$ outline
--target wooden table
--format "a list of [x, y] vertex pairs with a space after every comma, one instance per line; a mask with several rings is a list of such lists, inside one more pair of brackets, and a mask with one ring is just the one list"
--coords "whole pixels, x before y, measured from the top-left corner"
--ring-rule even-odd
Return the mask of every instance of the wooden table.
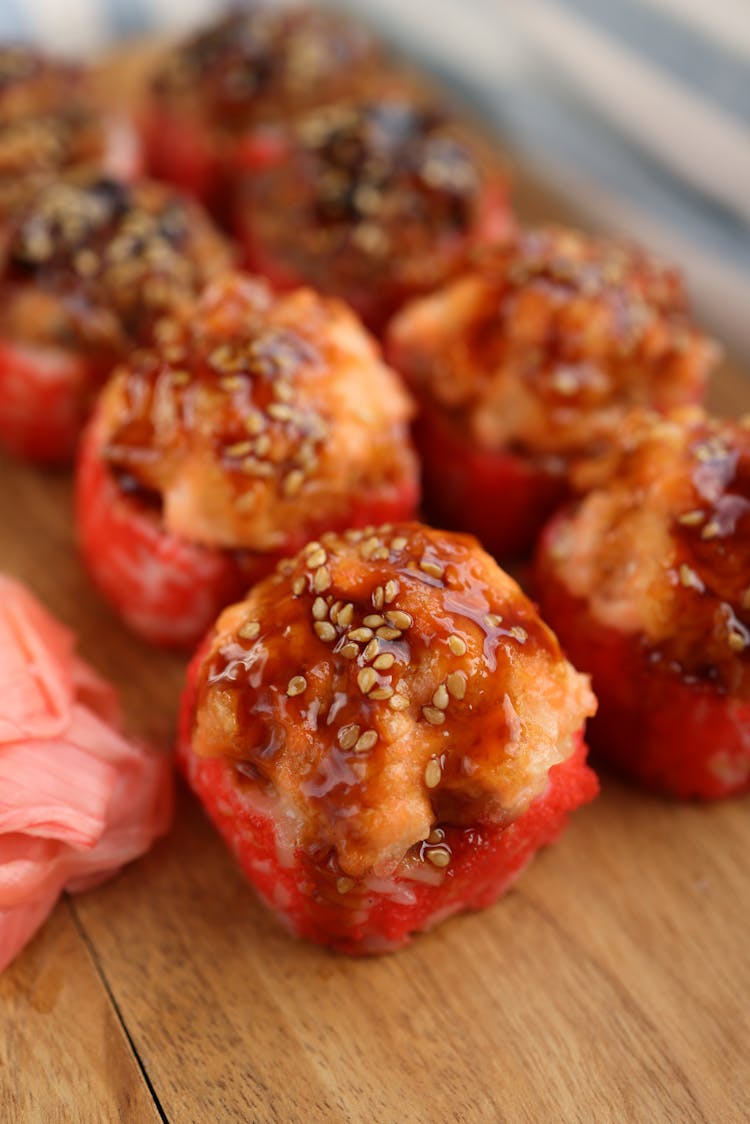
[[[605, 775], [600, 800], [575, 815], [561, 843], [543, 853], [501, 903], [485, 913], [453, 919], [400, 954], [355, 962], [291, 941], [257, 903], [192, 797], [180, 789], [174, 830], [145, 857], [101, 889], [61, 902], [48, 924], [0, 979], [0, 1122], [8, 1124], [126, 1121], [213, 1122], [477, 1122], [746, 1122], [750, 1117], [750, 808], [747, 799], [708, 807], [674, 805], [635, 793]], [[0, 459], [0, 569], [22, 577], [61, 618], [80, 631], [82, 652], [121, 688], [133, 729], [168, 747], [184, 663], [130, 638], [90, 588], [73, 548], [69, 480]], [[750, 382], [726, 365], [712, 393], [715, 408], [734, 412], [750, 409]], [[526, 216], [561, 217], [558, 203], [539, 185], [523, 181]]]

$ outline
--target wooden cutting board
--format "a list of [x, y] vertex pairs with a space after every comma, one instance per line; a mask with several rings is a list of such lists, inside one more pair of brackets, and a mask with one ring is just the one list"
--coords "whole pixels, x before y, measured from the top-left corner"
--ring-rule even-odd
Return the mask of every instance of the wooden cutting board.
[[[542, 853], [504, 901], [489, 911], [452, 920], [399, 954], [354, 962], [290, 940], [255, 900], [193, 798], [180, 789], [174, 831], [149, 854], [99, 890], [63, 901], [34, 941], [0, 979], [0, 1122], [137, 1122], [441, 1122], [746, 1122], [750, 1117], [750, 804], [746, 798], [709, 807], [680, 806], [638, 794], [605, 775], [599, 801], [576, 814], [560, 844]], [[184, 663], [130, 638], [89, 586], [74, 550], [69, 479], [0, 459], [0, 569], [19, 576], [81, 637], [82, 651], [122, 689], [131, 728], [168, 748]], [[725, 413], [750, 410], [750, 383], [727, 363], [715, 383], [712, 405]], [[520, 174], [518, 195], [525, 218], [567, 218], [551, 192]], [[107, 70], [107, 87], [125, 90], [139, 67]]]

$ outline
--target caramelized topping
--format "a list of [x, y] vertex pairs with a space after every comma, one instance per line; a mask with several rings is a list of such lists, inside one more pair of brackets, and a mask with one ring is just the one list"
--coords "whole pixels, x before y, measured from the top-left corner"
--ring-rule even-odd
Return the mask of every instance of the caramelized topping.
[[[411, 406], [393, 374], [380, 363], [372, 343], [345, 307], [304, 290], [275, 300], [264, 283], [233, 274], [211, 288], [191, 314], [159, 324], [157, 347], [135, 355], [113, 380], [104, 398], [107, 434], [105, 455], [114, 469], [128, 474], [163, 496], [165, 526], [193, 541], [268, 551], [299, 541], [307, 525], [353, 519], [357, 501], [379, 492], [388, 493], [416, 476], [406, 428]], [[326, 593], [330, 578], [323, 562], [314, 567], [312, 580], [318, 593]]]
[[607, 446], [627, 410], [638, 405], [662, 410], [699, 399], [716, 356], [716, 347], [692, 328], [679, 275], [638, 249], [595, 239], [573, 231], [553, 228], [522, 232], [513, 243], [484, 253], [473, 272], [437, 293], [407, 307], [391, 326], [390, 343], [394, 364], [406, 373], [420, 394], [446, 411], [486, 449], [513, 448], [534, 455], [572, 455]]
[[708, 418], [700, 409], [673, 411], [664, 421], [648, 415], [634, 415], [622, 433], [622, 449], [586, 468], [583, 484], [596, 487], [567, 525], [555, 556], [572, 592], [588, 597], [597, 616], [614, 626], [643, 633], [654, 663], [680, 669], [685, 676], [711, 679], [733, 694], [750, 697], [750, 430], [735, 422]]
[[[323, 535], [220, 617], [199, 682], [193, 746], [197, 754], [229, 757], [254, 786], [282, 801], [281, 813], [297, 823], [297, 841], [320, 863], [334, 851], [341, 874], [357, 878], [371, 870], [392, 870], [411, 848], [419, 849], [439, 822], [457, 825], [511, 822], [544, 789], [549, 768], [573, 752], [573, 736], [595, 705], [587, 684], [563, 659], [557, 641], [519, 589], [470, 538], [410, 524]], [[440, 567], [440, 578], [423, 571], [424, 560]], [[254, 626], [252, 638], [245, 637], [248, 621]]]

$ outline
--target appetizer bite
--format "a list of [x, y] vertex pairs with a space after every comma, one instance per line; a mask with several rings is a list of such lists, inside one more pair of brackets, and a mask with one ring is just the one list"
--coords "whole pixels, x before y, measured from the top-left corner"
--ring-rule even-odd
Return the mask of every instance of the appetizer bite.
[[46, 919], [63, 890], [77, 892], [94, 886], [149, 849], [154, 840], [168, 829], [172, 807], [171, 760], [123, 737], [117, 700], [112, 688], [75, 654], [72, 634], [48, 614], [21, 584], [0, 574], [0, 970], [4, 969]]
[[315, 110], [292, 121], [262, 128], [247, 138], [240, 153], [245, 172], [237, 176], [234, 191], [235, 232], [244, 248], [248, 267], [266, 276], [280, 291], [306, 282], [351, 304], [371, 329], [379, 333], [390, 316], [409, 298], [436, 288], [465, 265], [472, 246], [504, 238], [510, 228], [506, 178], [499, 162], [433, 103], [406, 93], [386, 92], [373, 99], [343, 102]]
[[161, 184], [142, 181], [131, 186], [93, 172], [44, 185], [16, 215], [0, 248], [0, 442], [14, 453], [44, 463], [69, 460], [94, 395], [119, 358], [150, 337], [156, 320], [183, 309], [210, 279], [230, 267], [229, 248], [197, 204]]
[[596, 778], [586, 765], [582, 726], [596, 705], [587, 680], [567, 663], [554, 636], [516, 584], [469, 538], [410, 523], [323, 535], [223, 613], [192, 662], [182, 706], [178, 755], [184, 772], [258, 893], [295, 934], [347, 953], [375, 953], [394, 949], [459, 910], [485, 908], [501, 895], [540, 847], [558, 838], [570, 811], [597, 794]]
[[78, 521], [82, 550], [94, 579], [133, 629], [156, 643], [191, 644], [201, 636], [223, 606], [272, 569], [277, 560], [323, 530], [413, 515], [418, 499], [418, 470], [408, 433], [412, 405], [396, 376], [381, 361], [373, 342], [346, 306], [303, 290], [275, 299], [264, 282], [237, 274], [216, 282], [188, 314], [161, 322], [155, 347], [134, 353], [106, 385], [81, 450], [78, 475]]
[[230, 11], [210, 26], [199, 31], [166, 55], [152, 81], [150, 101], [143, 122], [143, 134], [151, 172], [192, 192], [209, 205], [222, 207], [227, 169], [232, 164], [237, 144], [248, 129], [262, 122], [283, 118], [348, 95], [369, 79], [382, 64], [380, 48], [368, 31], [343, 14], [303, 6], [292, 8], [253, 3], [246, 9]]
[[140, 142], [133, 124], [125, 115], [105, 110], [95, 98], [87, 71], [79, 65], [46, 56], [26, 45], [0, 45], [0, 223], [40, 185], [54, 180], [60, 173], [73, 168], [89, 167], [127, 180], [135, 177], [142, 167]]
[[477, 534], [487, 549], [500, 558], [527, 553], [544, 521], [569, 490], [571, 465], [581, 457], [609, 447], [629, 409], [642, 405], [659, 411], [700, 400], [718, 350], [691, 325], [680, 276], [636, 248], [598, 240], [570, 229], [552, 228], [520, 232], [512, 242], [484, 254], [469, 272], [440, 291], [408, 305], [390, 325], [386, 349], [390, 363], [406, 377], [421, 406], [414, 436], [422, 459], [427, 510], [435, 520]]
[[750, 425], [711, 419], [698, 409], [684, 409], [661, 420], [643, 415], [632, 418], [623, 431], [621, 449], [588, 470], [588, 496], [556, 517], [543, 535], [538, 561], [538, 599], [576, 667], [590, 672], [601, 707], [591, 726], [591, 740], [601, 757], [651, 790], [677, 797], [714, 799], [750, 789]]

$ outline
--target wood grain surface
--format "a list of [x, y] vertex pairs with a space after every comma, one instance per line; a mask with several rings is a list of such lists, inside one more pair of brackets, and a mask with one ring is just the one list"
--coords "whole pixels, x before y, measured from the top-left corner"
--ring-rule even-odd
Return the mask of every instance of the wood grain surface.
[[[192, 797], [180, 789], [174, 831], [147, 856], [100, 889], [62, 902], [46, 926], [0, 980], [0, 1122], [44, 1121], [295, 1122], [604, 1122], [742, 1124], [750, 1118], [750, 805], [741, 799], [712, 806], [677, 805], [639, 794], [604, 775], [602, 797], [574, 816], [560, 844], [541, 853], [514, 889], [490, 911], [453, 919], [400, 954], [354, 962], [292, 941], [257, 902]], [[126, 633], [90, 587], [76, 556], [71, 525], [71, 492], [68, 477], [28, 468], [0, 455], [0, 569], [20, 577], [81, 636], [82, 652], [121, 688], [132, 728], [168, 749], [184, 663], [181, 658], [152, 650]], [[736, 413], [750, 409], [750, 381], [726, 364], [711, 395], [716, 410]], [[549, 189], [521, 177], [519, 197], [527, 217], [563, 217]]]

